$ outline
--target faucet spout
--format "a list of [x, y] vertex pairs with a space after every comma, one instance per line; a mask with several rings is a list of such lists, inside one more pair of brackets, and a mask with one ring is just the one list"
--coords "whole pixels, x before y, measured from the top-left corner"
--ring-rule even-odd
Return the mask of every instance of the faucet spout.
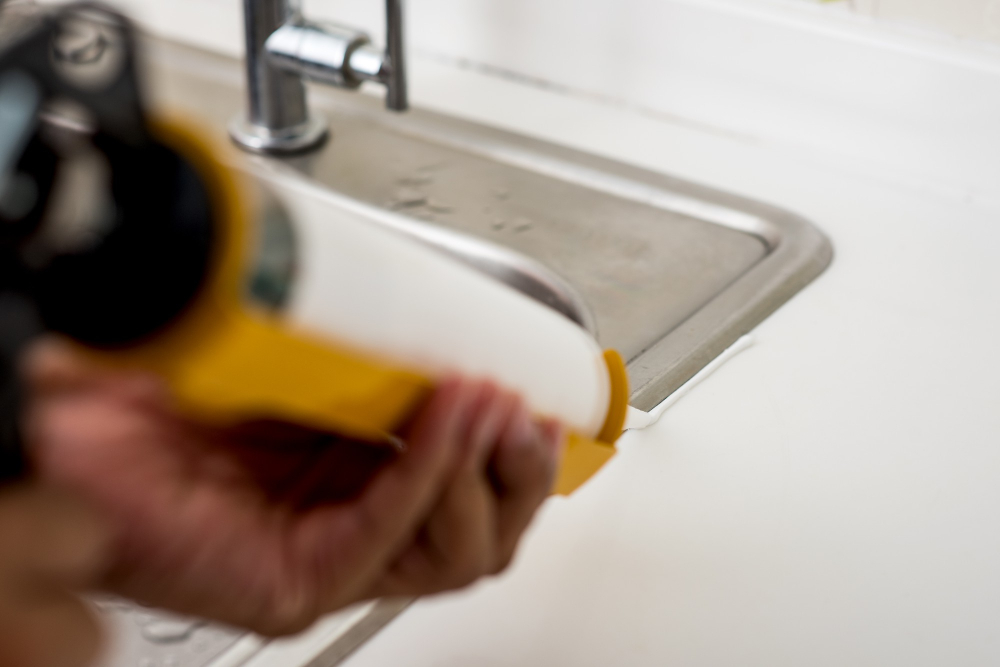
[[236, 119], [230, 126], [230, 135], [237, 144], [247, 150], [264, 153], [291, 153], [304, 152], [321, 144], [327, 137], [326, 122], [322, 117], [309, 111], [303, 81], [308, 79], [348, 89], [357, 88], [365, 80], [380, 82], [386, 86], [386, 107], [393, 110], [404, 112], [408, 107], [402, 0], [386, 0], [386, 48], [384, 52], [371, 45], [368, 35], [361, 31], [341, 26], [308, 21], [301, 14], [297, 0], [243, 0], [246, 34], [246, 62], [248, 106], [246, 115]]

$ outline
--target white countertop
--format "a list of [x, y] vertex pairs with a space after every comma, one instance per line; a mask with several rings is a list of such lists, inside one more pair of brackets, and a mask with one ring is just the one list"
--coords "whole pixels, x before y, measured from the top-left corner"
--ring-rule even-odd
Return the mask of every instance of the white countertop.
[[[578, 494], [546, 504], [509, 573], [463, 592], [417, 602], [345, 663], [350, 667], [384, 666], [665, 665], [992, 665], [1000, 664], [1000, 186], [1000, 56], [953, 44], [918, 44], [855, 23], [816, 27], [791, 12], [758, 17], [731, 0], [630, 0], [628, 13], [593, 0], [609, 16], [630, 16], [628, 37], [603, 44], [621, 59], [593, 72], [574, 59], [594, 17], [547, 3], [459, 2], [425, 0], [417, 16], [411, 95], [417, 104], [602, 154], [788, 208], [812, 220], [832, 238], [836, 256], [829, 270], [755, 330], [752, 344], [681, 399], [651, 428], [622, 437], [619, 455]], [[124, 0], [164, 32], [234, 51], [238, 27], [236, 2]], [[626, 73], [633, 59], [664, 76], [656, 87]], [[604, 77], [625, 92], [587, 95]], [[361, 10], [326, 2], [329, 12]], [[492, 58], [503, 66], [491, 69], [476, 63]], [[617, 48], [643, 37], [639, 50]], [[522, 41], [538, 51], [524, 56]]]
[[413, 68], [415, 102], [639, 164], [786, 207], [814, 221], [831, 237], [837, 257], [828, 271], [754, 331], [754, 343], [674, 405], [654, 427], [622, 437], [619, 456], [575, 496], [547, 502], [509, 573], [464, 592], [420, 601], [346, 662], [349, 667], [401, 664], [410, 666], [593, 665], [893, 665], [997, 664], [1000, 657], [1000, 459], [1000, 226], [994, 197], [973, 201], [911, 183], [900, 175], [830, 156], [715, 133], [418, 59]]

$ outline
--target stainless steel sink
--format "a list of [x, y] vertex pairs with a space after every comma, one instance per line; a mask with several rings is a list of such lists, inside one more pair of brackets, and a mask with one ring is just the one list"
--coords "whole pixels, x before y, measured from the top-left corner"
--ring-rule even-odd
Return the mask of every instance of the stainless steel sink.
[[[247, 156], [243, 164], [254, 171], [290, 170], [329, 189], [374, 206], [372, 224], [386, 224], [465, 261], [553, 307], [592, 331], [603, 346], [617, 348], [627, 360], [634, 406], [648, 411], [822, 272], [831, 260], [831, 245], [812, 224], [787, 211], [666, 176], [514, 134], [417, 109], [402, 115], [385, 113], [379, 99], [325, 88], [310, 91], [312, 104], [331, 119], [332, 139], [320, 152], [281, 160]], [[314, 649], [271, 663], [260, 652], [270, 650], [261, 639], [210, 627], [194, 627], [178, 645], [144, 644], [136, 639], [142, 612], [111, 605], [110, 615], [119, 631], [118, 650], [108, 665], [160, 664], [168, 654], [177, 667], [236, 665], [251, 655], [251, 664], [332, 665], [404, 608], [405, 600], [371, 604], [336, 617], [313, 633]], [[152, 39], [147, 53], [153, 99], [167, 107], [184, 109], [205, 119], [224, 139], [227, 123], [243, 104], [241, 66], [236, 60]], [[189, 650], [192, 641], [203, 641], [202, 651]]]
[[[486, 263], [495, 274], [517, 286], [537, 282], [531, 275], [538, 264], [560, 277], [549, 304], [576, 312], [579, 320], [594, 328], [600, 344], [618, 349], [627, 360], [634, 406], [648, 411], [824, 270], [832, 256], [830, 243], [814, 226], [793, 213], [754, 201], [545, 142], [418, 109], [402, 114], [386, 113], [377, 98], [318, 87], [310, 91], [311, 103], [331, 119], [332, 139], [320, 152], [284, 159], [246, 157], [251, 162], [281, 166], [342, 194], [411, 217], [402, 229], [470, 258], [460, 236], [446, 234], [449, 230], [511, 250], [538, 263], [522, 267], [514, 254]], [[224, 138], [226, 123], [242, 105], [242, 71], [236, 60], [158, 40], [150, 44], [149, 64], [154, 77], [153, 96], [166, 106], [185, 109], [209, 121]], [[586, 305], [572, 304], [576, 293]]]

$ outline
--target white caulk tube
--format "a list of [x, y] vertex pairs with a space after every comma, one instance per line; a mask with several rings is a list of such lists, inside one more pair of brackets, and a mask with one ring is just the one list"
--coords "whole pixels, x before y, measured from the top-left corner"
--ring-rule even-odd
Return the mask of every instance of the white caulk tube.
[[603, 351], [589, 333], [558, 312], [444, 254], [371, 221], [363, 206], [297, 180], [269, 175], [295, 226], [297, 273], [284, 316], [293, 325], [344, 344], [364, 354], [436, 379], [452, 372], [491, 379], [521, 394], [535, 414], [560, 419], [574, 434], [596, 439], [607, 421], [614, 388]]

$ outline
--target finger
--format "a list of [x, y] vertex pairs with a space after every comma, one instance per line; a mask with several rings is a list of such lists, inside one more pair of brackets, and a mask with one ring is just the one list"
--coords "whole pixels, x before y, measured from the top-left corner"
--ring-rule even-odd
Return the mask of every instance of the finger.
[[370, 443], [330, 438], [325, 444], [319, 445], [314, 456], [305, 460], [307, 467], [287, 479], [292, 479], [293, 483], [285, 487], [280, 497], [282, 502], [291, 507], [303, 510], [325, 503], [344, 502], [359, 496], [371, 481], [375, 472], [398, 457], [397, 451], [386, 446], [378, 446]]
[[136, 370], [113, 369], [104, 367], [85, 357], [64, 340], [49, 336], [29, 346], [22, 361], [22, 371], [29, 386], [36, 393], [70, 392], [98, 386], [109, 391], [109, 395], [126, 401], [163, 402], [167, 395], [167, 390], [162, 380], [150, 373]]
[[498, 498], [498, 556], [496, 571], [505, 569], [513, 557], [519, 540], [540, 505], [548, 495], [553, 483], [564, 438], [562, 427], [556, 421], [546, 420], [536, 425], [523, 403], [518, 405], [516, 416], [512, 418], [493, 459], [491, 468]]
[[465, 447], [454, 477], [444, 492], [424, 527], [419, 539], [397, 562], [383, 583], [383, 594], [414, 595], [436, 592], [464, 586], [492, 570], [496, 557], [496, 499], [486, 474], [486, 464], [517, 402], [513, 395], [501, 391], [492, 383], [483, 383], [468, 433], [465, 437]]
[[98, 622], [82, 601], [63, 591], [59, 591], [43, 596], [28, 598], [7, 598], [14, 606], [0, 608], [0, 667], [85, 667], [98, 655], [101, 644], [101, 634]]
[[520, 399], [514, 394], [500, 389], [491, 382], [485, 386], [481, 402], [470, 428], [469, 445], [466, 451], [465, 468], [464, 472], [482, 475], [485, 471], [487, 462], [492, 454], [517, 407]]
[[67, 493], [44, 487], [32, 486], [15, 488], [0, 493], [0, 534], [3, 538], [0, 548], [0, 575], [17, 579], [7, 585], [29, 588], [53, 586], [81, 587], [95, 584], [107, 563], [111, 534], [95, 513]]
[[69, 389], [84, 386], [95, 379], [97, 372], [96, 368], [80, 359], [67, 342], [52, 336], [47, 336], [34, 343], [25, 351], [22, 363], [22, 369], [26, 378], [33, 386], [48, 390]]
[[443, 381], [408, 430], [406, 452], [377, 473], [359, 498], [348, 505], [313, 510], [296, 528], [294, 550], [303, 558], [312, 560], [311, 566], [328, 576], [324, 589], [322, 607], [332, 609], [360, 598], [407, 543], [411, 542], [424, 519], [428, 515], [459, 452], [460, 436], [466, 429], [472, 402], [467, 382], [457, 378]]
[[494, 384], [481, 384], [476, 387], [478, 396], [467, 432], [462, 434], [463, 448], [455, 475], [444, 491], [425, 525], [417, 548], [423, 551], [423, 555], [409, 555], [400, 562], [400, 573], [404, 574], [407, 567], [432, 567], [431, 571], [412, 570], [408, 579], [414, 581], [417, 574], [422, 592], [433, 592], [463, 586], [475, 580], [490, 568], [494, 554], [496, 528], [494, 498], [485, 475], [485, 465], [490, 450], [497, 440], [512, 401], [506, 400]]

